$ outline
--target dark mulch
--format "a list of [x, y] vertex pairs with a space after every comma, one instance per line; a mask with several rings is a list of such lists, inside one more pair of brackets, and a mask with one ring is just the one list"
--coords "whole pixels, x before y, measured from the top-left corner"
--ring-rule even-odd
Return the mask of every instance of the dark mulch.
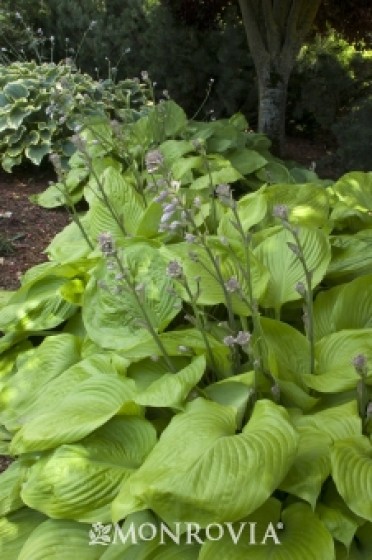
[[0, 289], [15, 290], [19, 285], [19, 277], [30, 267], [46, 260], [46, 256], [43, 251], [55, 235], [59, 231], [68, 223], [68, 215], [64, 209], [46, 210], [29, 201], [29, 196], [41, 192], [47, 188], [49, 181], [54, 179], [52, 171], [48, 169], [39, 172], [33, 169], [15, 174], [7, 174], [0, 171]]

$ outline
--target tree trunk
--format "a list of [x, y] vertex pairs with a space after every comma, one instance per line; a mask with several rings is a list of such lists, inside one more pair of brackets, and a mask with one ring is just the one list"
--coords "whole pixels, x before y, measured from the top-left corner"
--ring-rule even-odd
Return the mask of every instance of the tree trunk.
[[258, 131], [267, 135], [272, 142], [273, 151], [279, 155], [283, 152], [285, 137], [285, 116], [287, 95], [288, 83], [288, 79], [272, 73], [266, 73], [266, 76], [259, 76], [259, 112]]

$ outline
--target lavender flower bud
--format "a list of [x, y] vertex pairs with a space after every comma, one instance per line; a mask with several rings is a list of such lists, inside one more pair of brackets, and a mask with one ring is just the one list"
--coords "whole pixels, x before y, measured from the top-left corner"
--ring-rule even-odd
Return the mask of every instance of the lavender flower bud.
[[166, 271], [167, 276], [171, 278], [181, 278], [183, 275], [183, 268], [181, 264], [179, 262], [175, 261], [170, 261], [168, 264]]
[[296, 292], [300, 294], [302, 297], [306, 296], [307, 290], [306, 292], [306, 288], [303, 282], [302, 283], [301, 281], [296, 283], [295, 288]]
[[160, 192], [158, 196], [154, 198], [154, 201], [160, 203], [161, 203], [167, 199], [169, 195], [168, 191], [164, 190]]
[[231, 196], [231, 188], [229, 184], [221, 184], [217, 186], [215, 190], [215, 194], [220, 198], [224, 199], [232, 197]]
[[244, 346], [248, 344], [251, 338], [251, 334], [249, 332], [245, 331], [239, 331], [235, 339], [235, 343], [241, 346]]
[[104, 232], [99, 235], [98, 240], [99, 245], [102, 252], [104, 256], [109, 256], [115, 254], [115, 246], [114, 241], [110, 232]]
[[353, 358], [352, 363], [357, 373], [361, 375], [366, 375], [367, 371], [367, 360], [365, 355], [363, 354], [359, 354]]
[[184, 237], [186, 242], [191, 244], [195, 242], [197, 238], [196, 237], [196, 236], [192, 234], [187, 232]]
[[234, 346], [235, 342], [235, 338], [233, 336], [229, 335], [229, 336], [224, 337], [223, 342], [226, 346], [230, 347]]
[[226, 290], [231, 293], [234, 293], [240, 290], [240, 286], [238, 281], [235, 277], [231, 277], [229, 280], [224, 283]]
[[275, 205], [273, 209], [273, 217], [276, 217], [282, 220], [288, 221], [289, 214], [289, 210], [287, 205], [283, 204], [278, 204], [280, 205]]
[[163, 164], [164, 160], [163, 156], [159, 150], [151, 150], [146, 154], [145, 158], [145, 162], [146, 168], [149, 174], [155, 173], [159, 168]]

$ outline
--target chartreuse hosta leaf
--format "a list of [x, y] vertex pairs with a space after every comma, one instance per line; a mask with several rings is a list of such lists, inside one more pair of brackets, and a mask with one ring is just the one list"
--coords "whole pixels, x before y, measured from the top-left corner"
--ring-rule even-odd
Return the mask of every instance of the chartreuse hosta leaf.
[[372, 224], [372, 217], [371, 213], [372, 203], [372, 172], [366, 173], [356, 171], [347, 174], [340, 178], [332, 187], [338, 199], [338, 203], [336, 204], [332, 213], [331, 217], [338, 224], [349, 226], [351, 222], [355, 224], [358, 230], [363, 227], [370, 228]]
[[129, 477], [141, 464], [156, 443], [156, 432], [151, 423], [140, 417], [116, 417], [77, 444], [63, 445], [53, 452], [42, 457], [28, 471], [26, 480], [22, 488], [21, 496], [25, 504], [53, 518], [62, 518], [93, 522], [99, 519], [104, 522], [109, 522], [111, 518], [111, 503], [118, 491], [121, 483]]
[[0, 404], [3, 409], [0, 413], [0, 419], [5, 422], [15, 414], [18, 415], [24, 406], [28, 406], [29, 402], [37, 398], [45, 385], [58, 376], [75, 363], [80, 360], [80, 343], [76, 336], [68, 334], [58, 334], [54, 336], [46, 337], [40, 345], [23, 356], [22, 361], [18, 360], [17, 371], [5, 382], [0, 391]]
[[[134, 382], [118, 374], [108, 357], [94, 356], [72, 367], [46, 386], [43, 392], [36, 401], [23, 412], [19, 419], [22, 427], [15, 435], [11, 443], [11, 451], [15, 454], [50, 449], [64, 443], [76, 442], [102, 425], [121, 410], [125, 403], [133, 401], [134, 391]], [[134, 405], [133, 412], [137, 411]]]
[[[113, 167], [107, 167], [100, 176], [99, 180], [111, 207], [121, 225], [126, 233], [130, 235], [135, 235], [144, 210], [144, 204], [140, 196], [130, 182], [129, 183], [119, 171]], [[116, 237], [122, 235], [122, 231], [106, 204], [102, 200], [102, 196], [98, 188], [96, 187], [97, 194], [91, 203], [90, 209], [87, 215], [90, 225], [90, 230], [91, 238], [95, 240], [103, 232], [110, 231]]]
[[[305, 278], [303, 267], [299, 259], [288, 246], [287, 242], [294, 243], [293, 235], [285, 228], [262, 241], [254, 251], [255, 255], [271, 274], [267, 290], [260, 300], [263, 306], [278, 309], [286, 302], [297, 300], [301, 298], [295, 287], [298, 282], [304, 282]], [[331, 256], [329, 241], [327, 235], [321, 230], [301, 227], [298, 234], [308, 269], [312, 272], [312, 288], [316, 287], [325, 275]]]
[[[255, 225], [262, 221], [266, 214], [267, 210], [267, 205], [265, 193], [265, 187], [256, 192], [246, 195], [239, 200], [237, 204], [237, 210], [241, 224], [245, 233], [246, 233]], [[218, 234], [229, 239], [237, 239], [241, 241], [241, 235], [233, 224], [236, 220], [234, 213], [230, 208], [225, 214], [221, 220], [218, 227]]]
[[314, 313], [315, 335], [318, 340], [325, 336], [344, 329], [357, 329], [372, 328], [372, 275], [367, 275], [355, 279], [352, 282], [335, 287], [328, 291], [320, 292], [315, 301], [314, 308]]
[[[91, 247], [89, 246], [80, 229], [74, 221], [65, 227], [61, 232], [57, 233], [51, 242], [47, 247], [45, 251], [50, 259], [50, 260], [58, 262], [62, 264], [69, 263], [87, 257], [91, 251]], [[86, 215], [80, 217], [80, 221], [88, 235], [89, 233], [89, 223]]]
[[355, 400], [345, 404], [328, 408], [315, 413], [301, 416], [292, 419], [297, 429], [307, 428], [327, 435], [331, 438], [332, 442], [360, 435], [362, 427], [360, 418], [358, 412], [357, 402]]
[[[206, 347], [204, 338], [197, 329], [181, 329], [175, 331], [165, 332], [160, 335], [160, 339], [168, 355], [179, 357], [181, 351], [184, 356], [190, 356], [206, 354]], [[230, 352], [229, 348], [207, 332], [206, 336], [214, 358], [213, 362], [209, 358], [208, 354], [206, 355], [208, 366], [212, 368], [219, 378], [224, 377], [228, 377], [233, 374]], [[150, 338], [144, 342], [139, 341], [133, 347], [124, 350], [123, 354], [129, 361], [137, 361], [149, 357], [160, 356], [162, 355], [158, 346], [154, 340]]]
[[64, 560], [78, 558], [81, 560], [98, 560], [102, 554], [102, 550], [100, 546], [89, 546], [89, 530], [92, 526], [68, 520], [58, 520], [50, 519], [40, 524], [32, 533], [24, 544], [18, 556], [17, 560]]
[[0, 516], [6, 515], [13, 511], [20, 509], [24, 505], [20, 497], [20, 492], [22, 484], [25, 478], [26, 469], [20, 462], [16, 461], [9, 466], [0, 476]]
[[[245, 298], [249, 298], [249, 289], [245, 269], [245, 254], [243, 244], [232, 240], [227, 248], [218, 238], [211, 237], [207, 240], [208, 250], [197, 244], [181, 243], [161, 248], [161, 253], [167, 256], [168, 260], [176, 260], [181, 263], [190, 288], [192, 293], [197, 293], [199, 284], [200, 294], [197, 301], [201, 305], [214, 305], [227, 302], [220, 282], [226, 282], [233, 277], [237, 279]], [[254, 298], [259, 299], [265, 291], [269, 278], [268, 272], [250, 251], [251, 280]], [[245, 315], [251, 314], [249, 307], [238, 294], [230, 294], [233, 311], [238, 314]], [[179, 284], [175, 283], [176, 288], [185, 300], [189, 298], [184, 288]], [[217, 272], [211, 259], [218, 260], [222, 280], [217, 278]], [[231, 254], [235, 254], [235, 259]]]
[[36, 528], [46, 519], [44, 515], [39, 512], [23, 507], [23, 508], [5, 517], [0, 517], [0, 552], [2, 560], [18, 560], [20, 551], [25, 543]]
[[202, 399], [197, 399], [188, 405], [185, 412], [175, 416], [163, 433], [158, 443], [138, 471], [124, 483], [117, 498], [113, 501], [113, 518], [117, 520], [134, 511], [150, 508], [167, 522], [192, 520], [204, 527], [211, 522], [219, 522], [227, 519], [233, 521], [247, 515], [264, 503], [286, 474], [295, 456], [298, 437], [290, 424], [286, 411], [270, 401], [262, 400], [257, 402], [252, 417], [240, 434], [236, 435], [236, 410]]
[[[226, 532], [222, 539], [214, 542], [208, 541], [202, 547], [199, 560], [212, 560], [219, 558], [227, 560], [334, 560], [335, 556], [333, 538], [320, 520], [311, 510], [310, 506], [300, 503], [295, 503], [289, 506], [280, 513], [271, 505], [272, 499], [267, 504], [253, 514], [246, 522], [257, 523], [255, 543], [253, 543], [248, 529], [235, 545], [230, 535]], [[270, 522], [273, 524], [276, 537], [264, 537]], [[239, 532], [239, 522], [234, 528], [235, 534]], [[277, 528], [277, 523], [281, 523], [282, 530]]]
[[[320, 392], [327, 393], [335, 393], [349, 390], [356, 387], [360, 378], [355, 369], [352, 363], [353, 358], [360, 354], [364, 354], [368, 362], [372, 363], [372, 329], [344, 330], [325, 337], [320, 340], [316, 345], [316, 357], [317, 363], [315, 375], [304, 375], [307, 386]], [[372, 378], [372, 370], [370, 370], [367, 377]]]
[[338, 491], [350, 509], [359, 516], [371, 522], [372, 520], [372, 443], [366, 436], [356, 436], [355, 437], [342, 440], [336, 442], [332, 450], [331, 456], [332, 470], [332, 476]]
[[369, 560], [372, 556], [372, 523], [367, 522], [358, 529], [356, 533], [353, 541], [351, 545], [350, 550], [345, 552], [345, 548], [337, 551], [338, 553], [335, 560]]
[[349, 509], [342, 498], [337, 491], [332, 481], [328, 481], [323, 489], [321, 501], [317, 503], [316, 510], [317, 514], [328, 529], [336, 541], [341, 542], [348, 550], [352, 542], [355, 534], [359, 527], [365, 524], [365, 519], [357, 516]]
[[305, 427], [297, 429], [300, 436], [297, 454], [293, 463], [286, 477], [280, 484], [280, 489], [297, 496], [308, 502], [314, 509], [323, 484], [330, 473], [330, 449], [332, 442], [330, 436], [320, 431]]
[[171, 407], [180, 409], [184, 408], [184, 402], [191, 390], [200, 380], [204, 373], [206, 365], [206, 360], [204, 356], [198, 356], [191, 363], [176, 374], [169, 373], [165, 373], [158, 379], [153, 382], [143, 391], [138, 393], [134, 400], [140, 405], [155, 407]]
[[272, 215], [274, 206], [279, 202], [288, 206], [290, 222], [297, 225], [303, 226], [324, 228], [328, 221], [329, 205], [329, 198], [325, 189], [317, 184], [311, 183], [303, 184], [284, 184], [272, 185], [264, 191], [268, 204], [268, 217], [273, 221]]
[[[106, 263], [103, 262], [97, 266], [86, 290], [83, 311], [84, 324], [91, 339], [106, 348], [113, 348], [122, 350], [129, 349], [139, 343], [145, 342], [152, 338], [148, 330], [144, 327], [145, 317], [143, 308], [155, 331], [162, 332], [179, 312], [179, 298], [171, 292], [172, 281], [165, 275], [167, 262], [157, 249], [142, 243], [127, 246], [123, 251], [122, 262], [124, 268], [128, 269], [131, 281], [141, 289], [135, 294], [126, 288], [125, 281], [119, 282], [116, 277], [121, 270], [107, 271]], [[142, 301], [141, 306], [138, 299]]]
[[331, 236], [330, 239], [332, 247], [332, 259], [328, 269], [326, 277], [333, 282], [344, 282], [349, 281], [359, 276], [367, 274], [372, 274], [372, 228], [360, 231], [353, 235], [346, 235]]

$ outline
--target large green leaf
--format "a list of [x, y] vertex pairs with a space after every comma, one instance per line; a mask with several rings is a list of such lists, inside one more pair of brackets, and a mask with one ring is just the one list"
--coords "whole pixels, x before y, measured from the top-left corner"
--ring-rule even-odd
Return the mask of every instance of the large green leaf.
[[89, 546], [89, 525], [81, 524], [73, 521], [63, 520], [47, 520], [39, 525], [33, 532], [23, 546], [17, 560], [64, 560], [76, 558], [80, 560], [98, 560], [103, 552], [99, 546]]
[[272, 216], [274, 206], [279, 203], [287, 206], [290, 222], [297, 225], [312, 227], [325, 227], [328, 221], [329, 207], [329, 198], [325, 189], [317, 184], [311, 183], [303, 184], [282, 184], [272, 185], [266, 189], [265, 193], [267, 198], [269, 215]]
[[12, 99], [12, 100], [16, 100], [26, 98], [28, 97], [29, 91], [26, 86], [21, 83], [21, 81], [17, 81], [13, 82], [10, 82], [6, 84], [3, 90], [3, 94]]
[[345, 501], [347, 505], [354, 513], [367, 520], [372, 521], [372, 443], [367, 437], [361, 436], [346, 439], [336, 442], [332, 450], [331, 456], [332, 470], [332, 476], [338, 491]]
[[332, 441], [328, 435], [319, 431], [308, 428], [299, 428], [300, 437], [298, 451], [294, 462], [285, 478], [280, 485], [280, 489], [295, 495], [309, 503], [314, 509], [323, 484], [330, 473], [330, 449]]
[[163, 433], [158, 443], [140, 468], [122, 487], [118, 496], [113, 503], [113, 518], [119, 519], [134, 511], [150, 508], [167, 522], [192, 520], [204, 526], [211, 522], [220, 522], [227, 519], [234, 521], [252, 512], [264, 503], [286, 474], [295, 456], [297, 441], [297, 436], [289, 422], [286, 411], [269, 401], [262, 400], [257, 402], [252, 417], [240, 434], [236, 435], [236, 410], [202, 399], [198, 399], [187, 405], [186, 412], [176, 415]]
[[[105, 200], [110, 204], [111, 211], [102, 198], [102, 194], [99, 188], [95, 187], [96, 195], [91, 203], [91, 207], [87, 215], [90, 223], [90, 235], [95, 241], [102, 232], [110, 232], [116, 237], [122, 235], [122, 227], [126, 234], [135, 234], [140, 220], [144, 211], [144, 205], [142, 200], [132, 185], [118, 170], [113, 167], [107, 167], [99, 177], [99, 182], [105, 194]], [[117, 218], [113, 218], [112, 211]], [[121, 228], [118, 224], [117, 220], [121, 224]]]
[[[70, 223], [63, 230], [56, 234], [51, 242], [45, 250], [50, 260], [63, 264], [70, 263], [88, 256], [91, 251], [91, 248], [82, 233], [81, 230], [75, 222]], [[87, 234], [89, 231], [89, 224], [87, 216], [80, 216], [80, 222]]]
[[62, 518], [93, 522], [97, 520], [108, 522], [111, 518], [111, 502], [117, 494], [121, 483], [129, 477], [142, 463], [156, 442], [156, 432], [151, 423], [141, 417], [116, 417], [92, 434], [82, 440], [80, 444], [60, 446], [56, 451], [40, 459], [30, 468], [22, 490], [22, 500], [29, 506], [53, 518]]
[[346, 282], [364, 274], [372, 274], [372, 229], [365, 229], [353, 235], [345, 235], [331, 236], [330, 239], [332, 247], [332, 259], [327, 272], [327, 278], [332, 282]]
[[5, 471], [1, 473], [0, 480], [0, 516], [6, 515], [13, 511], [20, 509], [24, 505], [20, 495], [21, 488], [25, 478], [26, 470], [24, 466], [20, 462], [16, 461], [11, 464]]
[[[43, 393], [39, 398], [25, 406], [18, 420], [22, 426], [13, 439], [11, 445], [12, 452], [16, 454], [39, 450], [51, 449], [63, 443], [69, 443], [77, 441], [84, 437], [102, 425], [121, 410], [125, 402], [132, 402], [135, 389], [133, 381], [119, 375], [115, 367], [110, 361], [110, 357], [96, 355], [73, 366], [46, 386]], [[64, 421], [68, 418], [69, 422]]]
[[45, 516], [38, 512], [25, 507], [5, 517], [0, 518], [0, 552], [2, 560], [18, 560], [19, 556], [18, 556], [24, 544], [36, 528], [45, 520]]
[[[287, 243], [294, 243], [293, 237], [288, 230], [284, 229], [262, 241], [254, 251], [255, 256], [270, 271], [270, 278], [267, 291], [261, 299], [261, 304], [265, 307], [272, 307], [278, 309], [286, 302], [298, 300], [301, 296], [295, 289], [296, 283], [305, 281], [305, 276], [302, 264], [299, 259], [289, 248]], [[312, 287], [317, 286], [325, 274], [331, 257], [329, 242], [325, 233], [320, 230], [301, 227], [298, 235], [307, 266], [312, 273]]]
[[0, 393], [0, 404], [4, 406], [4, 410], [0, 414], [1, 421], [6, 424], [19, 417], [28, 406], [41, 395], [46, 385], [74, 364], [80, 360], [80, 343], [77, 338], [69, 334], [58, 334], [45, 338], [37, 348], [27, 353], [21, 363], [17, 364], [19, 369], [4, 384]]
[[60, 294], [60, 289], [66, 281], [62, 270], [58, 271], [53, 266], [49, 266], [50, 275], [47, 273], [33, 279], [29, 278], [29, 282], [24, 282], [22, 286], [8, 301], [8, 303], [2, 310], [0, 322], [0, 330], [7, 331], [24, 331], [41, 330], [55, 327], [71, 316], [76, 310], [76, 306], [64, 300]]
[[356, 401], [352, 401], [338, 406], [331, 407], [309, 415], [300, 416], [293, 421], [298, 429], [307, 428], [329, 436], [333, 442], [361, 435], [361, 420], [358, 413], [358, 409]]
[[[243, 196], [237, 203], [237, 211], [244, 233], [247, 234], [252, 227], [262, 221], [267, 211], [267, 204], [264, 190]], [[237, 222], [232, 210], [230, 208], [221, 219], [218, 228], [218, 234], [225, 237], [230, 240], [233, 238], [243, 241], [241, 235], [237, 230], [237, 228], [232, 224]]]
[[[161, 248], [161, 253], [168, 257], [168, 260], [176, 260], [181, 263], [191, 291], [195, 295], [199, 290], [198, 305], [215, 305], [221, 303], [227, 304], [223, 288], [217, 274], [222, 277], [222, 281], [226, 282], [233, 277], [237, 279], [245, 299], [249, 299], [250, 293], [246, 261], [246, 255], [243, 244], [232, 240], [227, 248], [222, 241], [214, 237], [209, 237], [204, 246], [197, 244], [181, 243]], [[250, 263], [250, 271], [253, 295], [257, 300], [264, 293], [269, 279], [267, 272], [251, 251], [248, 251]], [[234, 312], [243, 315], [250, 315], [250, 309], [246, 302], [237, 294], [229, 294]], [[188, 301], [189, 297], [185, 289], [180, 284], [174, 285], [184, 300]], [[218, 260], [219, 274], [214, 265]]]
[[[283, 510], [280, 516], [274, 517], [272, 508], [270, 518], [266, 511], [256, 513], [248, 520], [252, 523], [257, 523], [256, 534], [256, 544], [252, 542], [248, 528], [236, 545], [230, 536], [226, 533], [222, 540], [214, 542], [208, 542], [203, 545], [199, 560], [214, 560], [218, 558], [226, 560], [334, 560], [334, 545], [331, 535], [316, 515], [311, 511], [310, 507], [302, 503], [295, 503]], [[276, 536], [272, 537], [272, 528], [265, 539], [265, 534], [271, 522]], [[239, 534], [239, 523], [234, 528], [234, 534]], [[278, 529], [278, 522], [280, 527], [284, 529]]]
[[372, 203], [372, 172], [366, 173], [353, 171], [340, 178], [332, 187], [336, 195], [338, 200], [330, 217], [337, 222], [337, 226], [347, 226], [354, 225], [354, 229], [367, 228], [371, 228], [372, 224], [372, 217], [371, 213]]
[[204, 356], [198, 356], [191, 363], [176, 374], [166, 373], [152, 383], [142, 392], [135, 397], [135, 402], [143, 406], [160, 407], [172, 407], [180, 409], [184, 408], [184, 402], [191, 390], [201, 379], [205, 371], [206, 361]]
[[[317, 363], [315, 375], [305, 375], [304, 378], [307, 386], [320, 392], [329, 393], [333, 393], [350, 390], [356, 387], [360, 378], [355, 369], [352, 362], [355, 357], [360, 354], [364, 354], [368, 362], [372, 363], [372, 329], [358, 329], [354, 330], [344, 330], [327, 336], [323, 338], [316, 344], [315, 349], [316, 359]], [[372, 377], [372, 371], [370, 371], [367, 376]]]
[[135, 286], [141, 286], [140, 294], [135, 294], [126, 287], [125, 281], [120, 283], [116, 276], [121, 270], [108, 271], [104, 262], [98, 265], [86, 289], [84, 302], [83, 313], [84, 324], [91, 339], [106, 348], [113, 348], [124, 350], [152, 338], [144, 323], [145, 319], [144, 310], [156, 332], [163, 331], [179, 311], [179, 298], [170, 291], [172, 284], [166, 273], [167, 262], [158, 251], [149, 245], [137, 243], [124, 248], [122, 262], [123, 269], [128, 269], [131, 279]]
[[242, 149], [235, 150], [225, 156], [230, 162], [235, 169], [243, 175], [248, 175], [256, 171], [264, 166], [268, 162], [265, 158], [256, 151], [245, 148], [240, 148]]

